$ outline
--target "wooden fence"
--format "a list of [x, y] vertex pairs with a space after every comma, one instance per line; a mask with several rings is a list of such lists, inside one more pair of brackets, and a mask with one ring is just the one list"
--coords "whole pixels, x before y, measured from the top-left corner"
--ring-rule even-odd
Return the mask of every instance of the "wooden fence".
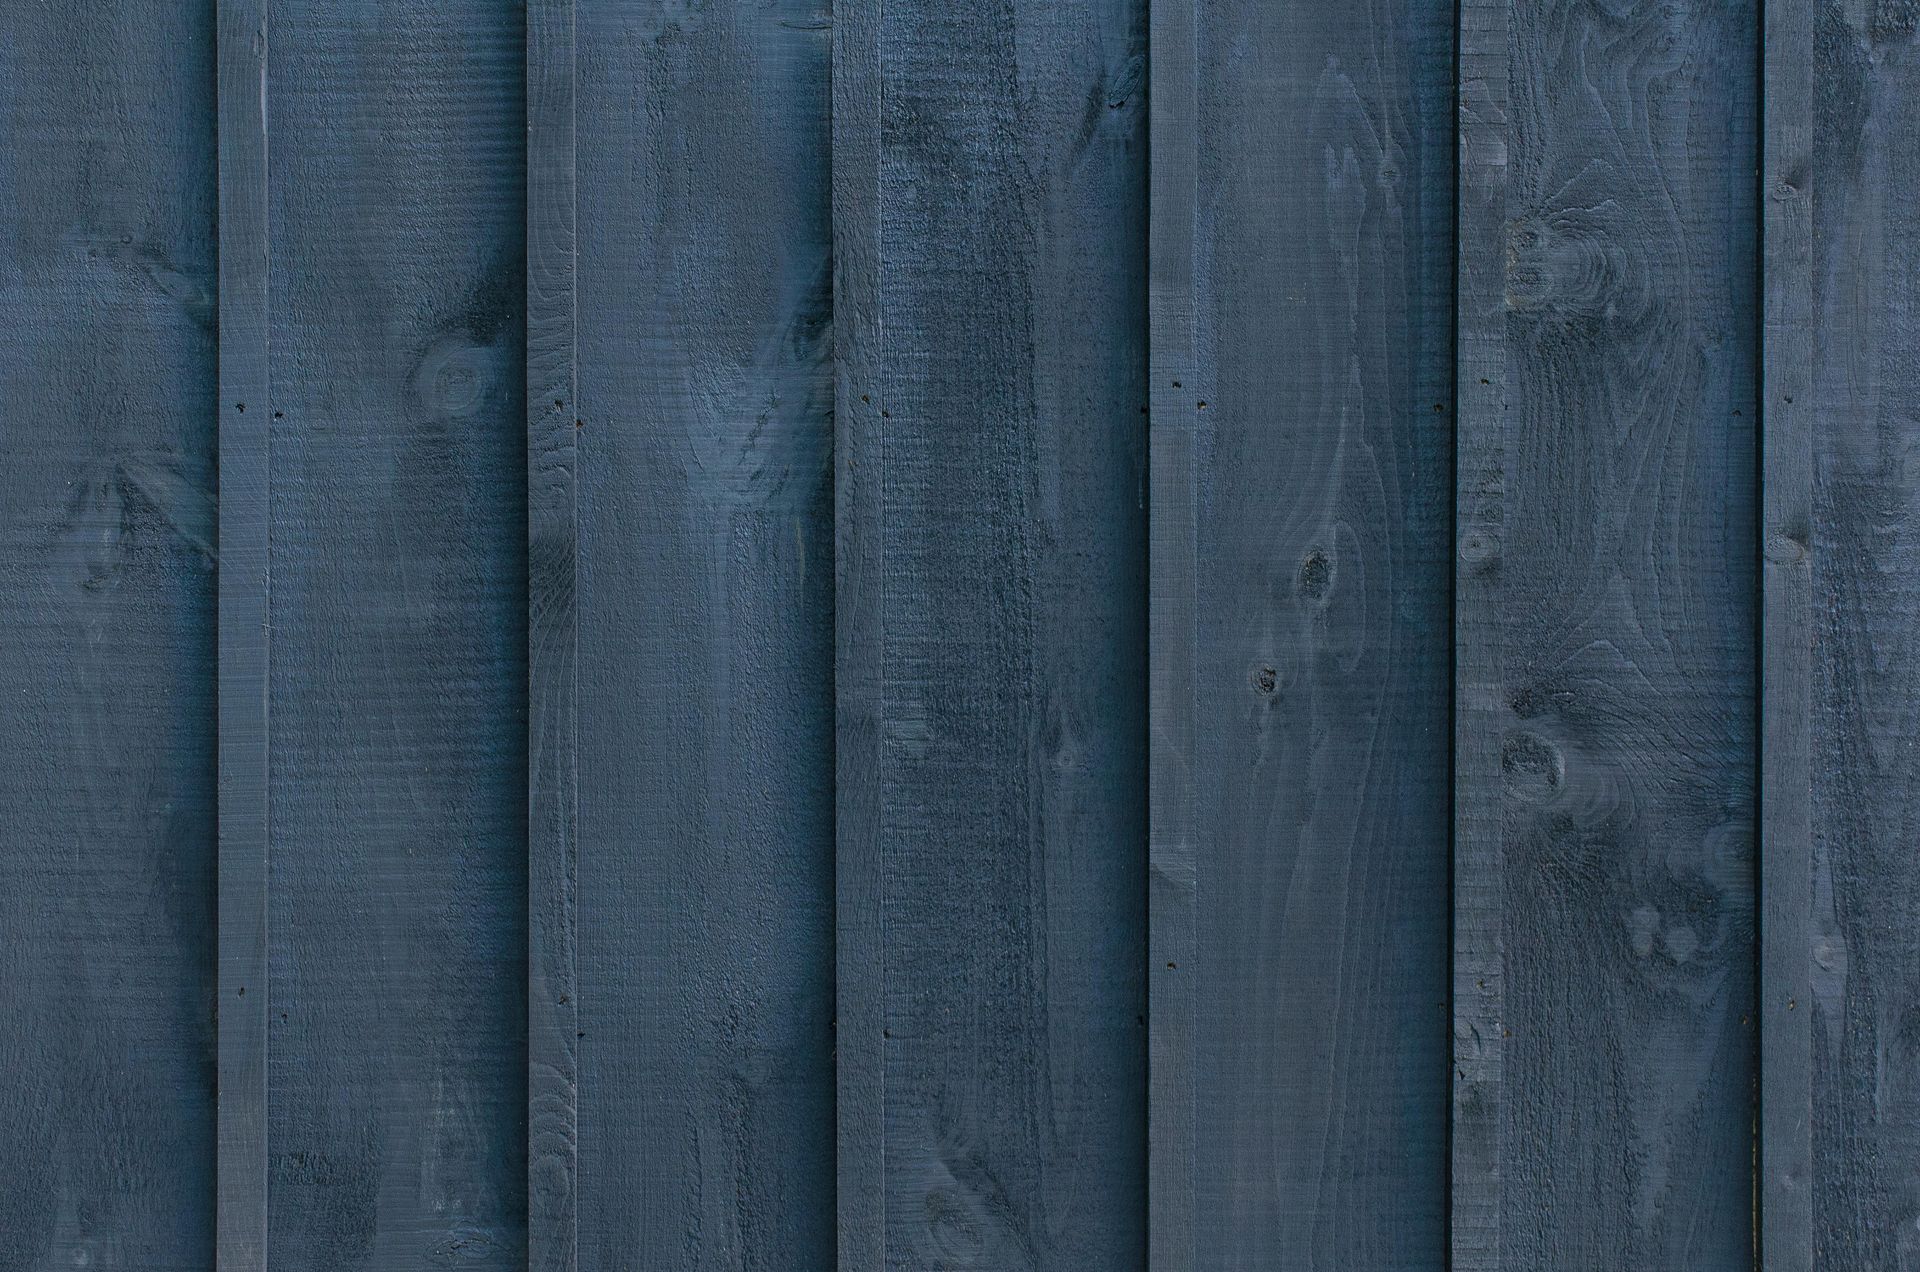
[[399, 1269], [1692, 1272], [1920, 1269], [1920, 6], [1906, 0], [863, 0], [788, 0], [16, 0], [0, 8], [0, 705], [8, 729], [0, 778], [0, 1269]]

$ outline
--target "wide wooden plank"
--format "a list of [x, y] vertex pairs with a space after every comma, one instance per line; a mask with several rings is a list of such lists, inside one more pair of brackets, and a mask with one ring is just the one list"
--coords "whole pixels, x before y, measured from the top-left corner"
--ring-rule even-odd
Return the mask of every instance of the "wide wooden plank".
[[1455, 961], [1457, 978], [1454, 1267], [1464, 1270], [1594, 1267], [1748, 1268], [1753, 1258], [1754, 900], [1753, 849], [1756, 707], [1756, 12], [1715, 0], [1619, 8], [1546, 0], [1462, 10], [1458, 664]]
[[11, 5], [0, 23], [0, 596], [0, 715], [6, 720], [0, 778], [0, 1010], [0, 1267], [206, 1269], [213, 1263], [215, 1154], [213, 1060], [215, 829], [215, 39], [213, 6], [141, 0], [112, 6]]
[[519, 6], [472, 0], [426, 7], [394, 0], [273, 0], [268, 9], [270, 346], [272, 584], [268, 1265], [275, 1268], [524, 1268], [526, 1259], [527, 591], [525, 400], [525, 17]]
[[1181, 1036], [1191, 1091], [1153, 1093], [1192, 1102], [1190, 1177], [1156, 1177], [1155, 1216], [1191, 1226], [1190, 1246], [1156, 1250], [1157, 1268], [1433, 1269], [1444, 1261], [1447, 1096], [1448, 642], [1452, 424], [1453, 6], [1427, 0], [1321, 7], [1207, 0], [1169, 7], [1192, 23], [1190, 112], [1168, 102], [1155, 115], [1155, 312], [1189, 311], [1171, 354], [1155, 353], [1156, 546], [1185, 520], [1185, 560], [1155, 558], [1155, 746], [1173, 751], [1155, 770], [1184, 769], [1187, 796], [1155, 811], [1155, 1026]]
[[840, 1266], [1138, 1269], [1146, 1261], [1144, 984], [1145, 890], [1145, 5], [1137, 1], [857, 0], [836, 7], [834, 128], [839, 576]]
[[571, 1272], [578, 1264], [577, 1145], [578, 1006], [576, 894], [578, 855], [577, 678], [577, 376], [575, 238], [576, 186], [576, 15], [573, 0], [533, 0], [527, 11], [527, 437], [529, 684], [528, 993], [528, 1267], [535, 1272]]
[[[1913, 850], [1920, 823], [1920, 725], [1911, 706], [1920, 692], [1920, 489], [1915, 480], [1915, 403], [1920, 400], [1920, 213], [1910, 197], [1920, 174], [1920, 64], [1914, 61], [1918, 17], [1910, 6], [1823, 3], [1803, 23], [1769, 31], [1769, 124], [1783, 133], [1768, 170], [1770, 212], [1780, 225], [1768, 258], [1769, 446], [1808, 448], [1800, 486], [1788, 488], [1765, 543], [1770, 579], [1787, 598], [1807, 586], [1811, 655], [1805, 769], [1810, 779], [1807, 841], [1770, 844], [1765, 871], [1807, 869], [1784, 880], [1803, 939], [1778, 953], [1795, 964], [1768, 987], [1767, 1010], [1777, 1017], [1804, 984], [1795, 1015], [1809, 1033], [1810, 1092], [1788, 1091], [1790, 1068], [1765, 1090], [1785, 1118], [1811, 1106], [1810, 1159], [1797, 1175], [1791, 1140], [1765, 1195], [1774, 1206], [1799, 1204], [1786, 1185], [1810, 1186], [1811, 1266], [1823, 1271], [1920, 1266], [1920, 1028], [1920, 861]], [[1784, 1224], [1767, 1256], [1782, 1269], [1810, 1265]], [[1767, 801], [1795, 799], [1784, 768], [1768, 773]], [[1767, 658], [1788, 675], [1801, 648], [1769, 643]], [[1795, 117], [1793, 92], [1805, 87], [1805, 115]]]
[[578, 400], [565, 411], [578, 454], [578, 1264], [584, 1269], [826, 1268], [833, 1255], [833, 668], [831, 283], [828, 217], [830, 21], [817, 0], [719, 0], [705, 5], [582, 0], [577, 4]]

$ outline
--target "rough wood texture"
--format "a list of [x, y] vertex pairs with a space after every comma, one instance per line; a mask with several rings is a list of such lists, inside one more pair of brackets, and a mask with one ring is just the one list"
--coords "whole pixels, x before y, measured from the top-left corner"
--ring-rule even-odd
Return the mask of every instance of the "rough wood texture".
[[207, 1269], [214, 1247], [213, 1067], [215, 736], [215, 169], [213, 8], [154, 0], [110, 6], [9, 5], [0, 45], [0, 457], [0, 712], [7, 740], [0, 781], [0, 1214], [0, 1268]]
[[270, 440], [268, 373], [267, 91], [265, 10], [259, 0], [223, 0], [217, 11], [217, 73], [219, 169], [219, 379], [215, 405], [219, 442], [218, 537], [218, 762], [219, 784], [218, 955], [217, 1266], [220, 1272], [255, 1272], [264, 1267], [267, 1226], [268, 879]]
[[[1184, 244], [1157, 230], [1156, 250], [1188, 256], [1157, 271], [1155, 305], [1190, 305], [1190, 357], [1162, 359], [1154, 388], [1154, 429], [1191, 450], [1164, 495], [1167, 515], [1191, 518], [1189, 557], [1156, 576], [1159, 619], [1190, 605], [1184, 631], [1163, 631], [1192, 663], [1155, 669], [1186, 685], [1182, 698], [1192, 809], [1185, 835], [1191, 882], [1168, 921], [1191, 929], [1189, 961], [1153, 972], [1175, 997], [1192, 996], [1192, 1023], [1176, 1012], [1171, 1028], [1191, 1031], [1192, 1180], [1162, 1179], [1174, 1210], [1191, 1204], [1192, 1250], [1159, 1251], [1161, 1269], [1286, 1266], [1330, 1270], [1434, 1268], [1444, 1261], [1447, 1010], [1449, 530], [1452, 375], [1453, 7], [1421, 0], [1320, 7], [1209, 0], [1196, 6], [1191, 131], [1156, 133], [1156, 212], [1186, 226]], [[1161, 290], [1179, 273], [1192, 290], [1184, 300]], [[1162, 862], [1156, 884], [1177, 880], [1182, 867]]]
[[1151, 0], [1149, 30], [1151, 50], [1149, 240], [1150, 445], [1149, 468], [1149, 920], [1147, 980], [1150, 998], [1148, 1126], [1148, 1266], [1156, 1272], [1194, 1267], [1198, 1249], [1197, 1036], [1196, 936], [1198, 839], [1193, 767], [1196, 721], [1198, 518], [1195, 436], [1201, 415], [1187, 392], [1195, 363], [1195, 231], [1199, 216], [1197, 4]]
[[[1762, 347], [1762, 648], [1760, 760], [1760, 965], [1761, 1085], [1756, 1149], [1759, 1265], [1768, 1272], [1810, 1272], [1813, 1267], [1812, 1176], [1813, 898], [1811, 799], [1812, 591], [1813, 403], [1808, 392], [1812, 368], [1811, 171], [1814, 6], [1798, 0], [1771, 0], [1764, 9], [1762, 181], [1763, 250]], [[1832, 898], [1827, 884], [1824, 935], [1831, 936]]]
[[[1457, 1268], [1750, 1267], [1753, 1247], [1751, 1160], [1755, 1071], [1752, 836], [1755, 750], [1756, 18], [1751, 9], [1714, 0], [1620, 8], [1561, 0], [1463, 14], [1461, 270], [1460, 668], [1457, 965], [1493, 962], [1498, 977], [1460, 990], [1459, 1063], [1458, 1124], [1469, 1138], [1455, 1162]], [[1478, 747], [1498, 737], [1498, 769]], [[1491, 862], [1497, 881], [1468, 873]]]
[[[1809, 399], [1785, 415], [1770, 396], [1770, 437], [1812, 437], [1811, 523], [1781, 525], [1768, 553], [1794, 564], [1801, 545], [1811, 548], [1811, 851], [1806, 924], [1811, 1044], [1812, 1266], [1826, 1272], [1857, 1268], [1920, 1269], [1920, 862], [1913, 850], [1920, 819], [1920, 724], [1913, 708], [1920, 683], [1920, 485], [1916, 481], [1915, 413], [1920, 397], [1920, 214], [1910, 197], [1920, 173], [1920, 78], [1914, 5], [1814, 4], [1810, 23], [1783, 31], [1782, 58], [1811, 59], [1810, 150], [1769, 175], [1780, 214], [1810, 210], [1810, 278], [1801, 278], [1791, 257], [1773, 261], [1771, 318], [1791, 319], [1797, 291], [1809, 287], [1811, 347], [1795, 347], [1802, 332], [1769, 327], [1772, 356], [1807, 359]], [[1784, 399], [1800, 385], [1768, 385]]]
[[1452, 1092], [1449, 1143], [1450, 1267], [1461, 1272], [1501, 1272], [1503, 1251], [1502, 1166], [1506, 1111], [1504, 1059], [1505, 899], [1502, 760], [1504, 640], [1500, 561], [1504, 538], [1507, 392], [1510, 375], [1506, 296], [1510, 0], [1460, 0], [1457, 42], [1457, 115], [1455, 392], [1453, 657], [1454, 661], [1453, 827]]
[[571, 1272], [578, 1264], [577, 1147], [578, 1006], [577, 1001], [577, 544], [576, 149], [576, 17], [574, 0], [533, 0], [527, 11], [527, 441], [529, 665], [528, 1014], [528, 1239], [530, 1272]]
[[1910, 438], [1920, 396], [1920, 1], [1367, 0], [1352, 6], [1198, 0], [485, 0], [236, 0], [60, 6], [41, 0], [0, 16], [0, 708], [11, 740], [0, 785], [0, 1268], [297, 1269], [1139, 1269], [1920, 1269], [1919, 481]]
[[525, 177], [524, 18], [519, 6], [476, 0], [430, 7], [395, 0], [270, 4], [269, 346], [272, 467], [270, 983], [268, 1266], [277, 1270], [526, 1267], [527, 865], [527, 540], [524, 427]]
[[[879, 256], [881, 154], [880, 4], [842, 2], [833, 17], [831, 113], [834, 420], [832, 462], [835, 528], [835, 941], [836, 1247], [839, 1272], [888, 1267], [888, 1230], [883, 1171], [886, 1158], [887, 1022], [884, 810], [887, 790], [882, 724], [885, 705], [885, 436], [872, 385], [884, 363]], [[878, 1037], [880, 1044], [850, 1045], [851, 1040]]]
[[840, 572], [842, 599], [839, 911], [841, 918], [840, 1258], [842, 1268], [1128, 1269], [1145, 1262], [1144, 799], [1145, 757], [1145, 5], [1136, 1], [857, 0], [836, 11], [835, 226], [840, 327]]
[[826, 1268], [833, 1262], [833, 586], [830, 452], [832, 429], [829, 110], [830, 20], [817, 0], [718, 0], [702, 5], [583, 0], [578, 3], [578, 406], [568, 408], [579, 452], [579, 1260], [586, 1272], [618, 1272], [636, 1264], [664, 1270]]

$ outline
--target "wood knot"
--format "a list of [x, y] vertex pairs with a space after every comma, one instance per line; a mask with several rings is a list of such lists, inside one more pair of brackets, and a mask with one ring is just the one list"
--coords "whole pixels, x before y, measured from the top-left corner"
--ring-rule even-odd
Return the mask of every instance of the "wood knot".
[[1526, 217], [1509, 225], [1506, 293], [1509, 309], [1556, 325], [1576, 325], [1638, 320], [1650, 306], [1651, 296], [1645, 275], [1594, 210], [1568, 209], [1549, 216]]
[[1807, 559], [1808, 553], [1806, 545], [1796, 537], [1783, 532], [1777, 532], [1768, 536], [1765, 546], [1765, 558], [1774, 564], [1789, 565], [1801, 563]]
[[1303, 559], [1298, 573], [1297, 586], [1299, 593], [1309, 600], [1318, 601], [1325, 598], [1332, 586], [1333, 566], [1325, 552], [1315, 547]]
[[1563, 788], [1565, 777], [1565, 762], [1560, 749], [1547, 739], [1532, 731], [1517, 731], [1506, 736], [1502, 749], [1502, 766], [1508, 788], [1517, 796], [1530, 802], [1544, 802], [1557, 796]]

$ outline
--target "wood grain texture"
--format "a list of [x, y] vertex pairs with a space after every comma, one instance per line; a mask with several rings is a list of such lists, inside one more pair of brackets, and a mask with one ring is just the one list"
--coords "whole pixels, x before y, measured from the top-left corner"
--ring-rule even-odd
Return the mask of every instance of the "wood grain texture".
[[646, 1266], [663, 1270], [826, 1268], [833, 1261], [833, 590], [830, 450], [832, 434], [829, 109], [830, 21], [817, 0], [713, 0], [712, 4], [578, 0], [578, 408], [568, 413], [578, 446], [579, 829], [578, 952], [580, 1267], [595, 1272]]
[[1145, 671], [1145, 6], [1135, 0], [854, 2], [836, 7], [835, 227], [839, 434], [840, 720], [840, 1258], [842, 1268], [1127, 1269], [1145, 1265]]
[[[1770, 526], [1769, 558], [1797, 582], [1800, 545], [1811, 550], [1810, 850], [1804, 946], [1790, 955], [1806, 962], [1811, 1062], [1811, 1264], [1818, 1269], [1920, 1269], [1920, 862], [1913, 851], [1920, 813], [1920, 728], [1912, 706], [1920, 689], [1920, 485], [1916, 485], [1916, 402], [1920, 402], [1920, 215], [1909, 196], [1920, 173], [1920, 10], [1909, 4], [1840, 4], [1813, 4], [1805, 26], [1783, 29], [1781, 57], [1799, 59], [1810, 90], [1808, 149], [1784, 154], [1770, 193], [1777, 215], [1810, 214], [1808, 275], [1790, 255], [1770, 262], [1769, 350], [1775, 359], [1805, 358], [1807, 399], [1791, 379], [1769, 384], [1770, 438], [1811, 438], [1811, 524]], [[1802, 296], [1811, 307], [1800, 330], [1789, 327]]]
[[[1163, 1268], [1431, 1269], [1444, 1262], [1447, 1097], [1448, 647], [1452, 419], [1453, 7], [1421, 0], [1313, 8], [1208, 0], [1195, 6], [1192, 132], [1155, 141], [1156, 165], [1184, 144], [1154, 205], [1187, 229], [1185, 244], [1156, 237], [1156, 306], [1183, 303], [1157, 289], [1183, 273], [1191, 290], [1188, 365], [1157, 364], [1153, 421], [1160, 453], [1191, 446], [1166, 495], [1170, 518], [1190, 517], [1188, 560], [1155, 581], [1157, 635], [1184, 649], [1189, 667], [1155, 666], [1180, 687], [1191, 801], [1184, 838], [1191, 880], [1169, 922], [1190, 930], [1190, 962], [1153, 972], [1177, 1000], [1190, 994], [1192, 1067], [1192, 1181], [1167, 1180], [1175, 1210], [1191, 1204], [1192, 1250], [1158, 1252]], [[1177, 862], [1155, 870], [1156, 888], [1182, 880]], [[1160, 618], [1185, 611], [1183, 630], [1160, 630]], [[1188, 257], [1161, 267], [1160, 249]]]
[[1450, 1267], [1458, 1272], [1503, 1272], [1502, 1195], [1506, 1108], [1504, 996], [1506, 948], [1502, 751], [1505, 650], [1500, 564], [1505, 528], [1507, 386], [1512, 378], [1506, 300], [1511, 0], [1460, 0], [1457, 42], [1456, 100], [1459, 167], [1456, 184], [1454, 551], [1453, 635], [1454, 693], [1452, 900], [1452, 1092], [1449, 1137]]
[[268, 1218], [267, 1053], [270, 992], [268, 987], [269, 709], [270, 396], [268, 390], [268, 295], [266, 14], [260, 0], [226, 0], [217, 9], [217, 75], [219, 194], [219, 379], [215, 404], [219, 443], [218, 536], [218, 788], [219, 792], [217, 1238], [216, 1265], [221, 1272], [255, 1272], [265, 1266]]
[[1150, 0], [1149, 37], [1151, 52], [1149, 238], [1150, 445], [1149, 462], [1149, 923], [1148, 1266], [1157, 1272], [1195, 1268], [1199, 1241], [1196, 939], [1199, 811], [1195, 799], [1198, 544], [1199, 518], [1195, 439], [1201, 416], [1188, 391], [1196, 360], [1196, 222], [1199, 217], [1198, 4]]
[[578, 1266], [577, 1142], [577, 885], [578, 847], [577, 551], [578, 529], [576, 214], [576, 14], [573, 0], [532, 0], [527, 11], [527, 440], [529, 683], [528, 996], [528, 1246], [531, 1272], [570, 1272]]
[[[1556, 2], [1508, 6], [1502, 20], [1463, 14], [1461, 261], [1459, 663], [1456, 967], [1492, 963], [1498, 977], [1461, 989], [1457, 1033], [1455, 1268], [1751, 1266], [1754, 1032], [1753, 859], [1756, 679], [1756, 20], [1751, 8], [1705, 0], [1652, 7]], [[1468, 873], [1491, 861], [1497, 880]], [[1483, 747], [1498, 738], [1498, 771]]]
[[396, 0], [273, 0], [268, 9], [271, 447], [272, 622], [268, 1265], [276, 1269], [524, 1268], [527, 1256], [527, 526], [525, 418], [526, 185], [525, 18], [520, 6], [472, 0], [429, 8]]
[[[1811, 204], [1814, 5], [1776, 0], [1764, 8], [1762, 179], [1762, 517], [1761, 530], [1762, 644], [1759, 819], [1761, 1084], [1757, 1147], [1758, 1263], [1767, 1272], [1811, 1272], [1813, 1261], [1812, 1061], [1815, 1002], [1812, 992], [1814, 897], [1810, 713], [1813, 693], [1812, 530], [1813, 468]], [[1827, 884], [1824, 935], [1831, 936], [1832, 896]]]
[[213, 7], [155, 1], [106, 6], [9, 5], [0, 34], [0, 488], [0, 711], [6, 747], [0, 766], [0, 1079], [0, 1268], [207, 1269], [214, 1253], [215, 581], [214, 577], [216, 192]]
[[[884, 606], [886, 454], [882, 410], [870, 390], [885, 368], [887, 347], [880, 300], [881, 122], [880, 3], [842, 3], [834, 12], [831, 77], [831, 212], [833, 273], [835, 676], [835, 1063], [837, 1267], [844, 1272], [888, 1267], [888, 1224], [885, 1183], [875, 1177], [886, 1161], [887, 1054], [886, 925], [884, 714], [887, 614]], [[882, 1045], [848, 1046], [850, 1040], [878, 1037]]]

